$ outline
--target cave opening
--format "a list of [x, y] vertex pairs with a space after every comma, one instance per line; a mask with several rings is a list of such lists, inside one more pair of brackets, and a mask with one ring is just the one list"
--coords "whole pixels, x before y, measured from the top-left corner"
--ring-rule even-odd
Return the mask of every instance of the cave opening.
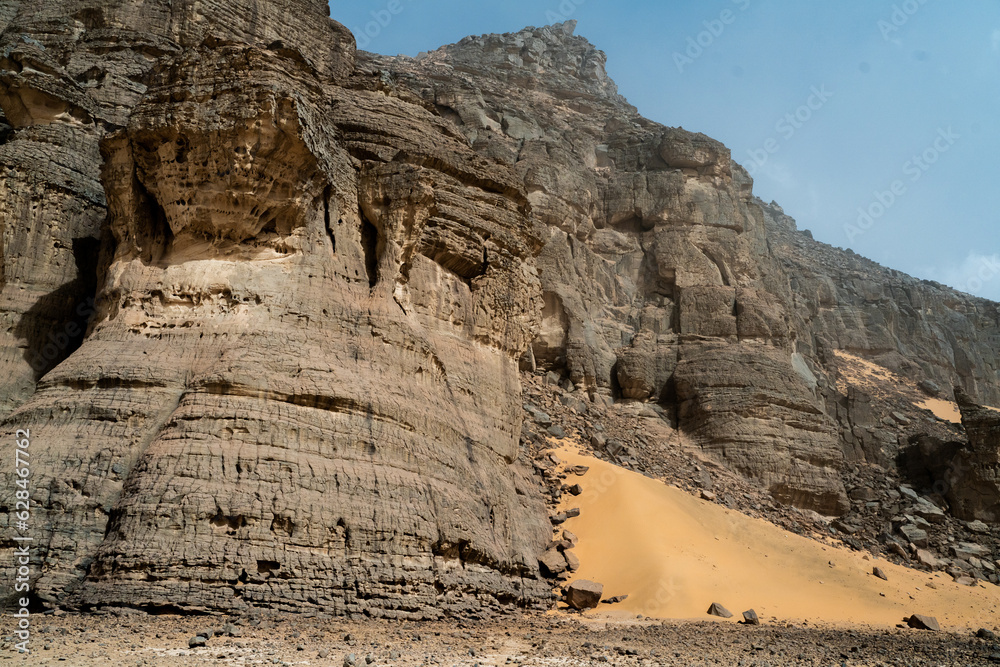
[[330, 203], [331, 189], [329, 185], [324, 189], [323, 198], [324, 220], [325, 229], [332, 245], [332, 251], [335, 256], [337, 250], [337, 246], [335, 233], [331, 225]]
[[364, 256], [365, 270], [367, 275], [370, 288], [374, 288], [378, 281], [378, 246], [379, 236], [378, 229], [362, 214], [361, 237], [361, 243]]

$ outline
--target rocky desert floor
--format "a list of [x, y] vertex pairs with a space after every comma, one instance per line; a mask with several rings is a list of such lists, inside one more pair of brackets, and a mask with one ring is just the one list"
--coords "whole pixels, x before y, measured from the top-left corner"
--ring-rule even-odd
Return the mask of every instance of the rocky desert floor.
[[[728, 666], [831, 665], [986, 665], [1000, 663], [1000, 643], [968, 633], [933, 633], [905, 628], [821, 628], [779, 624], [748, 626], [712, 621], [664, 622], [641, 619], [590, 619], [559, 614], [478, 623], [349, 621], [318, 618], [150, 616], [132, 613], [124, 614], [40, 616], [29, 655], [16, 654], [8, 636], [4, 640], [0, 664], [101, 666], [286, 665], [377, 665], [398, 666], [437, 665], [488, 666], [511, 665], [724, 665]], [[204, 646], [188, 647], [197, 634], [213, 634]]]

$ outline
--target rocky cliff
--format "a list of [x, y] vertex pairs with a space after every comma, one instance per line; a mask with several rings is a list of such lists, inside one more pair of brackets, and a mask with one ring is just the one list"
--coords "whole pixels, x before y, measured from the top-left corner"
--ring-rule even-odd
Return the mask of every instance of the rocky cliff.
[[838, 394], [832, 349], [851, 350], [914, 379], [961, 385], [985, 402], [1000, 402], [1000, 317], [996, 304], [902, 275], [844, 251], [813, 241], [776, 205], [766, 205], [752, 195], [752, 181], [723, 145], [705, 136], [648, 122], [620, 96], [604, 71], [605, 55], [574, 33], [575, 22], [512, 34], [475, 37], [414, 58], [361, 55], [358, 66], [381, 72], [399, 93], [418, 97], [454, 123], [477, 151], [509, 166], [522, 178], [536, 218], [546, 225], [544, 247], [538, 259], [543, 295], [542, 327], [524, 364], [562, 371], [587, 400], [655, 400], [674, 410], [673, 422], [732, 467], [759, 481], [781, 500], [831, 515], [848, 507], [838, 470], [845, 458], [880, 461], [879, 448], [897, 446], [895, 433], [854, 433], [847, 396]]
[[[551, 596], [536, 563], [551, 535], [541, 492], [518, 456], [523, 406], [518, 368], [562, 373], [582, 404], [647, 401], [708, 454], [759, 484], [782, 502], [834, 515], [849, 509], [841, 469], [845, 460], [891, 460], [898, 436], [861, 420], [863, 397], [839, 391], [835, 349], [866, 356], [912, 379], [960, 385], [982, 403], [1000, 403], [997, 305], [912, 279], [806, 238], [778, 208], [755, 199], [750, 178], [718, 141], [647, 121], [619, 95], [604, 69], [605, 57], [568, 24], [468, 39], [414, 59], [356, 52], [352, 38], [318, 0], [61, 1], [0, 6], [0, 132], [2, 255], [0, 437], [9, 443], [18, 428], [31, 431], [35, 591], [45, 605], [234, 610], [255, 606], [412, 618], [544, 605]], [[12, 517], [14, 479], [8, 469], [0, 477], [2, 514]]]
[[235, 3], [57, 3], [51, 8], [23, 7], [4, 31], [3, 106], [11, 131], [5, 144], [4, 251], [7, 374], [5, 438], [30, 428], [37, 544], [35, 590], [45, 604], [116, 605], [193, 610], [240, 609], [251, 605], [418, 618], [512, 604], [530, 606], [550, 595], [537, 576], [536, 551], [549, 537], [545, 508], [517, 462], [521, 415], [517, 362], [537, 328], [539, 287], [533, 260], [539, 246], [524, 189], [511, 172], [476, 155], [447, 122], [421, 107], [383, 94], [377, 77], [355, 76], [353, 38], [314, 1]]

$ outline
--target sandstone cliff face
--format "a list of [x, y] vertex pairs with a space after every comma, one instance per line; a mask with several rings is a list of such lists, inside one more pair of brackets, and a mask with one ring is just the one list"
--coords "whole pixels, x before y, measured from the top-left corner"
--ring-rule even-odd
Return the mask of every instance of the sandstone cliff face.
[[[32, 432], [36, 591], [46, 605], [234, 610], [254, 606], [413, 618], [543, 604], [551, 597], [535, 561], [551, 536], [540, 492], [518, 460], [522, 413], [518, 366], [559, 370], [585, 402], [656, 401], [669, 424], [785, 502], [835, 515], [849, 507], [840, 470], [845, 459], [884, 463], [897, 445], [891, 431], [861, 428], [871, 397], [837, 390], [834, 349], [868, 356], [908, 377], [962, 385], [982, 402], [999, 402], [997, 306], [903, 276], [807, 239], [779, 209], [753, 198], [750, 178], [712, 138], [646, 121], [618, 95], [604, 68], [604, 55], [565, 25], [473, 38], [415, 59], [356, 54], [352, 38], [318, 0], [167, 2], [63, 0], [42, 7], [6, 4], [0, 10], [0, 132], [2, 252], [0, 438], [27, 427]], [[0, 480], [8, 522], [14, 485], [5, 470]]]
[[1000, 523], [1000, 411], [976, 404], [961, 387], [954, 387], [955, 397], [961, 411], [962, 421], [968, 441], [946, 441], [940, 438], [924, 435], [912, 438], [910, 444], [900, 452], [899, 469], [918, 488], [929, 489], [946, 501], [950, 513], [961, 520]]
[[832, 348], [855, 352], [905, 376], [919, 380], [930, 380], [942, 387], [960, 386], [986, 404], [1000, 405], [1000, 304], [977, 298], [930, 281], [919, 280], [856, 255], [813, 240], [810, 236], [797, 231], [796, 223], [775, 204], [760, 204], [766, 220], [769, 245], [788, 275], [796, 306], [792, 311], [796, 329], [808, 334], [798, 336], [801, 353], [820, 360]]
[[531, 349], [534, 363], [565, 370], [570, 380], [593, 400], [619, 399], [660, 400], [677, 407], [678, 424], [733, 467], [759, 480], [781, 499], [832, 514], [846, 508], [846, 498], [836, 470], [842, 458], [833, 421], [826, 415], [808, 376], [793, 364], [796, 337], [785, 305], [792, 303], [788, 280], [766, 245], [764, 215], [751, 196], [751, 181], [722, 145], [707, 137], [651, 123], [638, 115], [618, 94], [604, 71], [604, 55], [584, 40], [572, 35], [573, 23], [507, 35], [472, 38], [415, 59], [368, 57], [368, 66], [385, 71], [395, 82], [451, 118], [478, 151], [510, 165], [523, 180], [536, 217], [546, 225], [545, 246], [538, 260], [544, 298], [541, 330]]
[[[517, 461], [521, 417], [517, 362], [537, 328], [538, 280], [531, 260], [538, 248], [522, 186], [510, 171], [477, 157], [446, 123], [422, 108], [380, 92], [378, 81], [353, 76], [353, 39], [314, 2], [292, 1], [149, 6], [64, 3], [50, 13], [22, 10], [3, 33], [9, 52], [1, 104], [13, 129], [5, 157], [4, 312], [18, 326], [8, 333], [5, 438], [16, 429], [31, 429], [34, 464], [37, 593], [44, 603], [232, 610], [260, 604], [282, 609], [419, 618], [545, 601], [550, 593], [537, 577], [536, 555], [550, 536], [544, 506]], [[42, 369], [31, 368], [30, 348], [71, 320], [79, 303], [90, 328]], [[46, 158], [54, 153], [78, 171], [69, 178]], [[85, 264], [71, 261], [75, 238], [86, 241]], [[8, 475], [2, 482], [8, 511], [14, 487]], [[80, 68], [96, 83], [79, 84]]]
[[604, 71], [604, 54], [573, 33], [575, 22], [506, 35], [474, 37], [413, 59], [362, 55], [359, 66], [376, 70], [456, 124], [476, 150], [512, 167], [522, 178], [537, 219], [547, 226], [545, 246], [538, 260], [544, 300], [541, 330], [525, 363], [560, 370], [591, 399], [656, 400], [675, 410], [675, 423], [728, 464], [762, 483], [779, 499], [833, 515], [848, 507], [838, 471], [844, 459], [887, 462], [899, 445], [891, 432], [857, 429], [850, 411], [871, 397], [838, 395], [830, 351], [841, 348], [861, 354], [910, 378], [961, 385], [987, 402], [1000, 400], [999, 318], [997, 305], [894, 272], [800, 234], [784, 212], [751, 196], [752, 181], [724, 146], [702, 135], [658, 125], [639, 116], [619, 95]]
[[[797, 230], [796, 223], [775, 204], [760, 204], [766, 220], [770, 247], [788, 273], [794, 300], [794, 327], [801, 332], [797, 346], [805, 358], [816, 361], [818, 390], [823, 395], [827, 410], [839, 423], [841, 443], [848, 459], [885, 465], [891, 462], [901, 442], [872, 419], [872, 397], [862, 391], [836, 392], [832, 350], [848, 350], [915, 382], [928, 382], [941, 387], [957, 386], [976, 396], [981, 403], [1000, 406], [1000, 305], [935, 283], [916, 279], [856, 255], [815, 241]], [[909, 413], [914, 422], [925, 419], [920, 413]]]
[[969, 442], [950, 459], [948, 491], [953, 513], [963, 519], [971, 521], [976, 520], [993, 523], [1000, 523], [1000, 411], [983, 407], [975, 403], [961, 387], [955, 387], [955, 396], [961, 410], [962, 420]]

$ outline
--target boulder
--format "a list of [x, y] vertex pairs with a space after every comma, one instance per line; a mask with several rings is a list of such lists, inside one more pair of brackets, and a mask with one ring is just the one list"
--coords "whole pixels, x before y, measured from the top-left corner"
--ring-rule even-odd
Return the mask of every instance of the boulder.
[[733, 616], [732, 612], [731, 612], [722, 605], [718, 603], [712, 603], [708, 609], [707, 614], [710, 615], [728, 619]]
[[940, 395], [943, 389], [937, 384], [929, 380], [924, 380], [918, 383], [918, 388], [930, 397], [936, 397]]
[[563, 552], [557, 549], [549, 549], [539, 558], [539, 562], [542, 567], [542, 573], [550, 577], [555, 577], [561, 574], [567, 570], [567, 561], [563, 554]]
[[918, 549], [916, 553], [916, 557], [919, 563], [930, 569], [935, 569], [939, 567], [941, 563], [935, 555], [926, 549]]
[[912, 524], [905, 524], [899, 527], [899, 531], [908, 541], [918, 547], [925, 548], [928, 546], [928, 535], [926, 531]]
[[916, 504], [908, 511], [932, 524], [943, 524], [946, 520], [946, 515], [941, 509], [927, 501]]
[[583, 414], [587, 412], [589, 408], [588, 404], [583, 400], [575, 396], [567, 394], [559, 397], [560, 403], [574, 412], [579, 414]]
[[978, 520], [967, 522], [966, 526], [968, 530], [974, 533], [981, 534], [987, 534], [991, 533], [990, 528], [987, 524], [983, 522]]
[[742, 623], [748, 625], [760, 625], [760, 621], [758, 616], [756, 612], [752, 609], [742, 612], [743, 619]]
[[940, 625], [935, 617], [923, 615], [914, 614], [904, 620], [910, 628], [920, 629], [934, 631], [940, 631]]
[[949, 550], [952, 556], [963, 560], [967, 560], [971, 557], [985, 558], [991, 556], [992, 550], [984, 546], [978, 544], [965, 542], [960, 542], [950, 546]]
[[583, 610], [594, 608], [599, 604], [603, 591], [603, 585], [589, 580], [578, 580], [569, 584], [565, 589], [565, 601], [572, 609]]
[[601, 601], [602, 604], [617, 604], [625, 601], [629, 597], [626, 593], [625, 595], [619, 595], [607, 598]]
[[860, 487], [851, 490], [848, 495], [853, 500], [861, 502], [871, 502], [879, 499], [879, 493], [870, 487]]

